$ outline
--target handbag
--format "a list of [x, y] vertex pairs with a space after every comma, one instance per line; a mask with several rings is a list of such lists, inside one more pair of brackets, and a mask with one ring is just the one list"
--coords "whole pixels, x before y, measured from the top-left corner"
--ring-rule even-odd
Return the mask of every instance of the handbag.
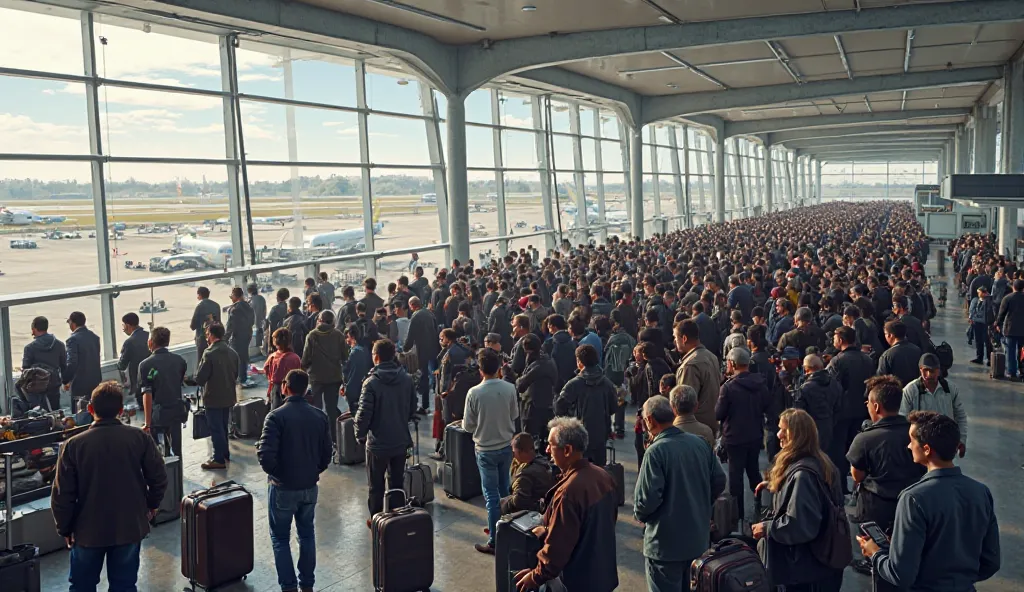
[[201, 392], [197, 391], [197, 405], [196, 409], [192, 411], [193, 418], [192, 427], [192, 436], [194, 440], [204, 439], [211, 437], [211, 432], [208, 419], [206, 413], [206, 409], [202, 404]]

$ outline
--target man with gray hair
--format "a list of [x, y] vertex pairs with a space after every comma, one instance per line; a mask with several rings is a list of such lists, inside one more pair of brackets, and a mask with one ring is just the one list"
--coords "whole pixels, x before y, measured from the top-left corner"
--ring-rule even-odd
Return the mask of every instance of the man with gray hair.
[[764, 376], [758, 372], [749, 372], [750, 354], [746, 348], [735, 348], [730, 351], [726, 361], [726, 374], [731, 377], [721, 386], [715, 409], [715, 417], [721, 424], [722, 443], [728, 455], [729, 479], [729, 490], [737, 506], [739, 519], [744, 517], [744, 502], [743, 477], [745, 473], [749, 483], [749, 490], [753, 493], [761, 478], [758, 461], [762, 446], [765, 415], [771, 405], [771, 396], [766, 386]]
[[682, 432], [673, 425], [675, 415], [668, 399], [659, 395], [647, 400], [643, 407], [642, 420], [652, 440], [646, 451], [638, 476], [634, 497], [634, 517], [645, 525], [643, 551], [645, 559], [648, 590], [652, 592], [678, 591], [687, 579], [690, 564], [709, 547], [712, 504], [725, 487], [725, 475], [712, 450], [699, 436]]
[[806, 355], [808, 347], [816, 347], [818, 351], [824, 351], [826, 338], [825, 333], [814, 323], [812, 310], [806, 307], [802, 307], [796, 310], [794, 317], [795, 328], [783, 334], [779, 340], [778, 345], [779, 352], [783, 350], [788, 346], [797, 348], [802, 356]]
[[696, 420], [694, 413], [698, 404], [698, 396], [696, 390], [688, 385], [678, 385], [670, 391], [669, 400], [676, 417], [673, 422], [674, 426], [684, 433], [689, 433], [702, 437], [714, 450], [715, 444], [715, 435], [708, 426]]
[[616, 486], [611, 476], [601, 467], [595, 466], [583, 456], [589, 445], [589, 435], [581, 420], [569, 417], [557, 417], [548, 422], [548, 452], [562, 475], [551, 492], [543, 518], [543, 525], [533, 530], [542, 545], [535, 568], [522, 570], [514, 575], [517, 592], [533, 591], [557, 578], [569, 591], [610, 592], [618, 587], [615, 532], [618, 509]]

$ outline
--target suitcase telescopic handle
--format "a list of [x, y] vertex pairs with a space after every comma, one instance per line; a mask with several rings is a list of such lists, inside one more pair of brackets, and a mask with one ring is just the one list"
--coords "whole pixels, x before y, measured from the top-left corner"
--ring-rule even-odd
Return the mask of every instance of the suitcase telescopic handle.
[[398, 493], [402, 494], [403, 500], [403, 506], [408, 504], [408, 498], [406, 492], [402, 489], [389, 489], [385, 491], [384, 498], [384, 512], [386, 513], [391, 511], [389, 504], [390, 495], [394, 493]]
[[616, 461], [616, 451], [613, 444], [610, 442], [606, 443], [606, 448], [610, 453], [610, 461], [613, 465]]
[[13, 476], [12, 477], [14, 453], [6, 451], [3, 455], [5, 468], [4, 469], [5, 491], [4, 505], [5, 517], [4, 524], [5, 540], [4, 542], [6, 551], [13, 549]]

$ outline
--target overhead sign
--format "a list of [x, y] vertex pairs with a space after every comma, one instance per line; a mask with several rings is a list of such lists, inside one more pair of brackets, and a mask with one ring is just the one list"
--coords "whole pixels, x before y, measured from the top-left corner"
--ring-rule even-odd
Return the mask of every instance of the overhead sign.
[[961, 216], [961, 229], [965, 231], [970, 231], [975, 232], [984, 230], [987, 226], [987, 215], [982, 214], [980, 215], [968, 215], [966, 214]]

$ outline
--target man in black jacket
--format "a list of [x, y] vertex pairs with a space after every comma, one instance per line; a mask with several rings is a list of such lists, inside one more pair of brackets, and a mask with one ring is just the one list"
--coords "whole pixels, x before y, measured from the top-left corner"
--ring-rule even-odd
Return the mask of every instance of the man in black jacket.
[[409, 304], [412, 314], [405, 342], [405, 350], [409, 351], [412, 347], [416, 347], [420, 371], [417, 387], [420, 397], [419, 412], [425, 415], [429, 407], [430, 379], [432, 370], [436, 368], [436, 359], [439, 348], [438, 325], [432, 313], [421, 306], [422, 302], [420, 298], [415, 296], [409, 299]]
[[894, 296], [892, 300], [892, 308], [897, 320], [901, 321], [907, 327], [907, 333], [906, 337], [907, 341], [917, 346], [924, 351], [929, 341], [920, 320], [916, 316], [909, 314], [910, 305], [907, 296]]
[[[519, 314], [513, 317], [511, 329], [514, 342], [512, 349], [511, 360], [509, 368], [515, 376], [511, 377], [512, 381], [518, 376], [522, 374], [526, 367], [526, 357], [523, 348], [523, 340], [524, 336], [530, 333], [530, 320], [528, 316], [524, 314]], [[511, 378], [506, 376], [506, 380]]]
[[528, 334], [523, 339], [522, 347], [525, 353], [527, 364], [525, 369], [515, 382], [521, 405], [522, 430], [533, 436], [539, 443], [547, 440], [547, 424], [553, 416], [553, 403], [558, 377], [557, 368], [549, 356], [542, 352], [540, 340], [536, 335]]
[[140, 321], [137, 313], [129, 312], [122, 317], [122, 330], [128, 337], [122, 344], [120, 355], [117, 366], [119, 371], [124, 373], [130, 395], [138, 401], [140, 397], [140, 387], [139, 364], [150, 355], [148, 343], [150, 334], [139, 326]]
[[566, 319], [560, 315], [553, 314], [546, 318], [548, 330], [552, 335], [550, 339], [543, 346], [544, 351], [551, 357], [558, 369], [558, 382], [555, 389], [561, 390], [568, 381], [573, 378], [577, 367], [577, 361], [575, 355], [578, 344], [570, 335], [567, 329]]
[[210, 300], [210, 289], [204, 286], [197, 287], [197, 300], [199, 301], [194, 311], [190, 324], [190, 329], [194, 330], [195, 338], [195, 343], [197, 350], [197, 359], [201, 359], [204, 351], [208, 344], [205, 329], [210, 323], [221, 323], [221, 310], [219, 305], [214, 301]]
[[[364, 382], [355, 419], [357, 440], [365, 444], [367, 473], [369, 485], [368, 506], [371, 518], [384, 509], [385, 477], [387, 473], [387, 489], [402, 488], [407, 449], [413, 444], [408, 425], [416, 413], [416, 399], [411, 379], [395, 359], [395, 345], [388, 340], [382, 339], [374, 343], [372, 353], [374, 366]], [[371, 523], [367, 520], [368, 529]]]
[[60, 393], [61, 377], [66, 371], [66, 352], [64, 344], [53, 335], [48, 332], [48, 319], [42, 316], [34, 318], [31, 324], [31, 332], [34, 339], [24, 347], [21, 369], [34, 368], [41, 368], [50, 373], [49, 385], [45, 395], [47, 401], [51, 409], [60, 409]]
[[806, 410], [815, 422], [818, 432], [820, 447], [827, 452], [833, 440], [833, 426], [843, 406], [842, 390], [839, 384], [825, 368], [821, 358], [815, 354], [804, 357], [803, 370], [806, 378], [795, 390], [793, 396], [793, 407]]
[[1000, 304], [999, 310], [996, 319], [996, 325], [1001, 331], [1007, 359], [1007, 371], [1010, 379], [1016, 379], [1018, 375], [1018, 362], [1024, 342], [1024, 280], [1018, 279], [1013, 282], [1013, 293], [1004, 297]]
[[849, 473], [849, 464], [846, 458], [846, 453], [855, 436], [859, 433], [861, 424], [867, 418], [865, 390], [865, 382], [874, 375], [876, 366], [873, 360], [856, 346], [857, 338], [854, 328], [844, 326], [837, 329], [834, 334], [833, 345], [840, 352], [829, 362], [828, 369], [839, 385], [842, 391], [842, 411], [835, 421], [831, 444], [831, 449], [825, 449], [843, 476], [841, 485], [844, 494], [850, 493], [845, 475]]
[[227, 342], [239, 358], [239, 375], [238, 382], [245, 388], [252, 388], [256, 383], [248, 379], [249, 355], [249, 345], [252, 339], [255, 320], [255, 316], [249, 303], [245, 301], [243, 290], [236, 286], [231, 290], [230, 297], [232, 303], [227, 309], [228, 320], [225, 329]]
[[497, 297], [493, 305], [489, 310], [486, 327], [486, 333], [492, 333], [496, 334], [500, 337], [499, 344], [502, 352], [507, 353], [511, 352], [513, 346], [511, 320], [509, 311], [507, 305], [507, 299], [503, 297]]
[[918, 365], [922, 352], [919, 347], [907, 341], [907, 327], [900, 321], [893, 320], [884, 325], [884, 335], [887, 342], [890, 346], [879, 358], [877, 375], [892, 375], [898, 378], [904, 387], [920, 376]]
[[[314, 517], [318, 494], [319, 475], [327, 469], [331, 462], [333, 447], [328, 418], [324, 413], [307, 402], [304, 397], [308, 384], [307, 374], [300, 370], [290, 370], [282, 386], [286, 402], [269, 413], [265, 421], [261, 437], [257, 444], [257, 457], [262, 469], [267, 473], [269, 482], [267, 503], [270, 533], [279, 583], [283, 590], [297, 590], [312, 592], [315, 584], [316, 549], [314, 529]], [[291, 523], [294, 518], [299, 542], [298, 579], [294, 571], [290, 545]]]
[[606, 444], [611, 432], [611, 416], [615, 413], [617, 406], [616, 388], [604, 374], [601, 368], [596, 350], [587, 344], [576, 348], [575, 357], [579, 374], [567, 382], [555, 399], [554, 404], [554, 412], [556, 416], [569, 416], [579, 418], [583, 423], [590, 438], [588, 446], [583, 455], [594, 464], [603, 467], [606, 463]]
[[143, 428], [151, 433], [156, 440], [159, 434], [165, 439], [164, 456], [177, 456], [183, 459], [182, 442], [182, 424], [188, 417], [188, 409], [183, 397], [182, 386], [187, 370], [187, 364], [183, 358], [167, 349], [170, 343], [170, 330], [164, 327], [155, 327], [150, 336], [147, 345], [152, 354], [140, 363], [138, 375], [139, 387], [142, 394], [140, 400], [145, 422]]
[[66, 364], [62, 371], [62, 378], [64, 382], [64, 388], [71, 391], [72, 408], [76, 409], [75, 402], [91, 397], [94, 388], [99, 385], [102, 379], [101, 366], [101, 350], [99, 337], [86, 327], [86, 318], [83, 312], [75, 311], [70, 314], [67, 322], [72, 333], [66, 341]]

